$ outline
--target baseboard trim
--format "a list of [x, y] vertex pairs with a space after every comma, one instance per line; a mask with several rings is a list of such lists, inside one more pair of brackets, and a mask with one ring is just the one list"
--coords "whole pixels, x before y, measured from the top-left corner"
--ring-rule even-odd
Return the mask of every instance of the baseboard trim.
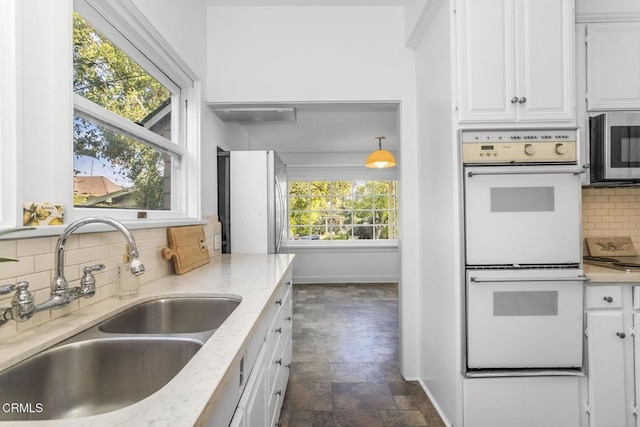
[[453, 425], [445, 416], [443, 412], [427, 386], [426, 385], [422, 379], [418, 379], [417, 381], [425, 392], [445, 425], [445, 426], [449, 427], [453, 427]]

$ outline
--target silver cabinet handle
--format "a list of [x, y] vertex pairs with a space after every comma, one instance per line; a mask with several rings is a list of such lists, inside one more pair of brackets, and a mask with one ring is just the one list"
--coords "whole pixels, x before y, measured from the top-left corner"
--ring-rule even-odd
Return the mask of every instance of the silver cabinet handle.
[[585, 174], [587, 170], [558, 170], [552, 171], [536, 170], [532, 170], [516, 171], [510, 170], [512, 171], [471, 171], [467, 172], [467, 176], [471, 178], [471, 177], [484, 175], [484, 176], [497, 175], [514, 175], [523, 174], [538, 175], [545, 174], [543, 175], [554, 174], [571, 174], [576, 175]]
[[275, 301], [275, 304], [278, 305], [282, 305], [282, 301], [283, 303], [282, 299], [279, 299]]
[[623, 332], [617, 332], [616, 334], [619, 338], [624, 339], [626, 336], [627, 335]]
[[526, 103], [527, 99], [526, 97], [521, 97], [518, 101], [518, 103], [522, 104], [525, 103]]
[[515, 97], [511, 98], [510, 102], [513, 104], [517, 103], [518, 101], [518, 97], [514, 96]]

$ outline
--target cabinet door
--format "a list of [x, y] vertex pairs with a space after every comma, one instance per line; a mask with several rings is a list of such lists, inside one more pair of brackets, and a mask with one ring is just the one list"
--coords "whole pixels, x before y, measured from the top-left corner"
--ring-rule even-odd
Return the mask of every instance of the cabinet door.
[[623, 313], [619, 311], [603, 311], [588, 312], [587, 316], [588, 334], [587, 342], [589, 369], [588, 373], [590, 410], [590, 426], [595, 427], [626, 427], [626, 411], [627, 400], [625, 391], [627, 380], [633, 381], [631, 374], [626, 379], [625, 372], [625, 340], [620, 338], [616, 333], [624, 331]]
[[574, 121], [574, 17], [572, 0], [466, 0], [459, 6], [457, 27], [458, 31], [459, 115], [460, 122], [529, 122]]
[[587, 76], [588, 110], [611, 109], [635, 109], [640, 108], [640, 23], [619, 23], [608, 23], [590, 24], [587, 28]]
[[246, 427], [262, 427], [267, 425], [267, 385], [266, 368], [265, 364], [267, 360], [266, 355], [266, 345], [263, 345], [260, 351], [254, 367], [248, 384], [245, 393], [248, 393], [246, 403], [242, 402], [245, 409], [244, 422]]
[[512, 98], [519, 96], [515, 93], [514, 44], [514, 0], [466, 0], [460, 2], [457, 15], [458, 43], [459, 101], [459, 117], [461, 122], [470, 121], [514, 121], [517, 103], [511, 103]]
[[516, 26], [515, 31], [517, 43], [516, 74], [518, 105], [517, 117], [519, 121], [551, 121], [574, 120], [574, 17], [572, 0], [519, 0], [516, 9]]

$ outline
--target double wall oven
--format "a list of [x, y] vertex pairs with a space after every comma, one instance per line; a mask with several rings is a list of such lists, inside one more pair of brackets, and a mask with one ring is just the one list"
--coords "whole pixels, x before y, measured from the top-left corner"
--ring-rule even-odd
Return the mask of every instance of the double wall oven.
[[538, 129], [534, 130], [461, 131], [464, 173], [465, 245], [466, 271], [466, 367], [468, 376], [499, 372], [526, 371], [530, 373], [580, 371], [583, 363], [583, 287], [584, 277], [580, 268], [581, 254], [580, 226], [581, 222], [581, 172], [577, 160], [578, 134], [575, 129]]

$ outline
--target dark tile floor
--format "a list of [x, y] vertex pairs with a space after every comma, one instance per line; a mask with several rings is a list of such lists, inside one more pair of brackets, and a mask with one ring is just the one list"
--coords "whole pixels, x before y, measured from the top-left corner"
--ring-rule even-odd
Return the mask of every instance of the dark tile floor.
[[398, 290], [396, 284], [323, 284], [319, 285], [294, 285], [293, 292], [294, 326], [293, 333], [293, 357], [288, 385], [280, 418], [280, 427], [312, 427], [444, 426], [436, 411], [418, 383], [403, 380], [398, 367]]

